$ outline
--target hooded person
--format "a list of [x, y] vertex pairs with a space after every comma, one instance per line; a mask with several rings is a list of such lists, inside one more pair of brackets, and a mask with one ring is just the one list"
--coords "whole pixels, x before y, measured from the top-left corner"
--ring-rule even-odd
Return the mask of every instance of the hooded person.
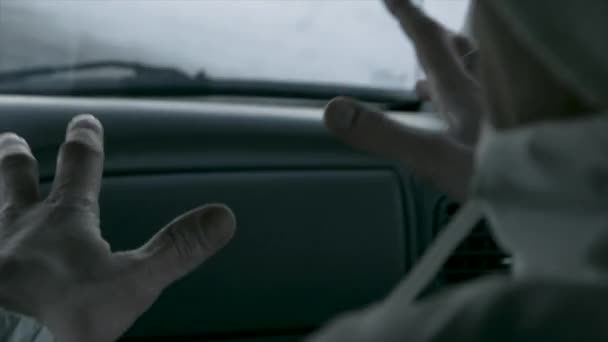
[[[481, 202], [497, 240], [514, 258], [514, 275], [557, 277], [575, 281], [607, 279], [608, 271], [602, 264], [608, 260], [608, 250], [601, 251], [602, 241], [608, 238], [608, 92], [608, 41], [605, 37], [608, 32], [608, 2], [597, 0], [580, 3], [564, 0], [551, 2], [551, 8], [543, 1], [480, 1], [477, 7], [476, 30], [480, 45], [480, 74], [488, 105], [488, 124], [484, 127], [477, 151], [475, 172], [471, 196]], [[579, 23], [570, 26], [563, 23]]]
[[[349, 313], [335, 320], [310, 340], [317, 342], [351, 341], [608, 341], [608, 38], [608, 2], [601, 0], [578, 2], [569, 0], [535, 1], [479, 1], [475, 3], [472, 15], [479, 56], [477, 73], [484, 105], [484, 116], [479, 140], [475, 148], [467, 197], [469, 202], [455, 220], [429, 249], [431, 257], [421, 260], [422, 268], [415, 268], [387, 298], [360, 311]], [[446, 248], [432, 249], [437, 246], [455, 246], [476, 221], [479, 212], [488, 219], [495, 239], [513, 258], [513, 272], [509, 277], [492, 276], [456, 287], [419, 301], [415, 297], [423, 285], [416, 276], [432, 274], [446, 255]], [[380, 144], [375, 140], [385, 130], [400, 131], [395, 122], [346, 99], [336, 99], [326, 107], [326, 120], [330, 128], [345, 140], [386, 155], [380, 148], [391, 145], [389, 141]], [[418, 32], [434, 26], [409, 1], [386, 1], [408, 34], [417, 33], [406, 25], [419, 25]], [[438, 256], [442, 260], [424, 263]], [[380, 134], [366, 136], [366, 131]], [[438, 44], [427, 40], [428, 45]]]

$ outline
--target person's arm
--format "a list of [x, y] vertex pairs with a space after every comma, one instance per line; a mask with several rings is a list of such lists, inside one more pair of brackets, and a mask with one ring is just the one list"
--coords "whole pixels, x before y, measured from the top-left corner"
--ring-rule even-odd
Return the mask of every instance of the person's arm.
[[473, 342], [550, 341], [554, 342], [595, 341], [608, 341], [608, 325], [605, 320], [608, 315], [608, 289], [604, 284], [594, 285], [560, 282], [553, 279], [531, 279], [524, 281], [515, 281], [502, 278], [486, 278], [451, 289], [418, 303], [400, 303], [398, 298], [365, 309], [340, 316], [305, 341], [308, 342], [337, 342], [341, 341], [360, 342]]
[[72, 120], [67, 128], [65, 141], [59, 152], [54, 181], [49, 196], [41, 199], [38, 186], [38, 165], [26, 141], [11, 132], [0, 135], [0, 307], [35, 318], [46, 325], [59, 342], [107, 342], [116, 340], [157, 298], [168, 285], [190, 272], [229, 242], [235, 230], [235, 219], [230, 209], [222, 205], [207, 205], [192, 210], [176, 218], [139, 249], [114, 253], [100, 234], [98, 204], [103, 166], [103, 129], [99, 121], [90, 115], [82, 115]]

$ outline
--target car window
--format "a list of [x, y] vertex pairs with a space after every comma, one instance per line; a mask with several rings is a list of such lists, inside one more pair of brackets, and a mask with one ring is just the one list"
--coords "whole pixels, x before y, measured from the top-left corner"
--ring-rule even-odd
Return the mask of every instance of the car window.
[[[357, 85], [378, 88], [412, 88], [420, 73], [412, 47], [380, 0], [206, 0], [202, 1], [182, 0], [87, 0], [5, 0], [0, 2], [0, 72], [39, 66], [75, 64], [100, 60], [133, 61], [174, 67], [191, 74], [203, 71], [206, 75], [219, 78], [269, 80]], [[469, 0], [427, 0], [423, 4], [432, 14], [454, 29], [461, 27]]]

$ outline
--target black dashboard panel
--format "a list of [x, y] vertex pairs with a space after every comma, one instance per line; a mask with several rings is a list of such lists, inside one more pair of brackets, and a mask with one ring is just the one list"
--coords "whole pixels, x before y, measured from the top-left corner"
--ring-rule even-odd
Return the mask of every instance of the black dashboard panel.
[[385, 294], [404, 273], [404, 245], [402, 205], [397, 183], [389, 171], [362, 171], [241, 172], [180, 174], [165, 176], [129, 176], [108, 178], [104, 185], [102, 205], [103, 233], [116, 248], [134, 248], [160, 228], [158, 222], [166, 222], [183, 211], [206, 202], [224, 202], [231, 206], [237, 215], [238, 229], [234, 239], [224, 250], [184, 281], [170, 288], [133, 330], [134, 335], [202, 335], [277, 329], [286, 330], [315, 326], [339, 311], [355, 308]]
[[240, 338], [287, 335], [299, 335], [311, 330], [339, 311], [354, 308], [380, 298], [401, 278], [431, 234], [432, 214], [437, 195], [415, 182], [409, 173], [397, 165], [353, 150], [332, 138], [322, 126], [320, 109], [178, 101], [0, 96], [0, 131], [14, 131], [27, 139], [40, 163], [41, 181], [47, 184], [52, 178], [56, 154], [69, 118], [78, 113], [93, 113], [104, 123], [106, 140], [106, 161], [101, 199], [102, 232], [116, 250], [136, 247], [180, 212], [207, 202], [225, 202], [234, 209], [238, 220], [237, 233], [232, 243], [204, 266], [166, 291], [158, 302], [134, 325], [127, 337], [164, 337], [168, 340], [181, 336], [196, 338]]
[[37, 153], [43, 177], [51, 176], [56, 151], [63, 137], [66, 124], [73, 115], [80, 113], [94, 113], [105, 125], [106, 143], [106, 171], [111, 174], [124, 173], [205, 170], [266, 169], [290, 169], [334, 167], [351, 168], [387, 165], [387, 163], [356, 152], [338, 143], [327, 133], [321, 123], [321, 111], [299, 108], [216, 104], [172, 101], [45, 98], [9, 97], [0, 95], [0, 131], [11, 130], [23, 135]]

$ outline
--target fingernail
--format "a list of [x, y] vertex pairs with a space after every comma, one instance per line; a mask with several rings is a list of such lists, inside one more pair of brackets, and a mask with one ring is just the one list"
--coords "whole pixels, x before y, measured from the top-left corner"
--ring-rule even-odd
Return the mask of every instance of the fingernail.
[[103, 151], [103, 127], [99, 120], [92, 115], [88, 114], [80, 114], [72, 119], [68, 124], [65, 138], [66, 142], [75, 141], [86, 144], [92, 148], [98, 150]]
[[198, 222], [206, 237], [208, 242], [213, 246], [218, 249], [223, 247], [230, 241], [234, 234], [236, 229], [236, 219], [231, 209], [223, 204], [212, 204], [205, 208], [199, 216], [198, 218]]
[[90, 114], [81, 114], [76, 116], [69, 122], [67, 130], [69, 131], [77, 128], [81, 128], [90, 130], [102, 136], [103, 132], [103, 127], [101, 123], [97, 118]]
[[24, 150], [27, 152], [31, 152], [31, 150], [25, 139], [21, 137], [14, 133], [4, 133], [0, 135], [0, 149], [4, 152], [16, 152]]
[[342, 98], [336, 98], [329, 103], [326, 107], [325, 114], [326, 112], [326, 121], [329, 126], [334, 129], [339, 130], [349, 130], [353, 126], [356, 119], [357, 114], [357, 110], [354, 104], [349, 100]]

